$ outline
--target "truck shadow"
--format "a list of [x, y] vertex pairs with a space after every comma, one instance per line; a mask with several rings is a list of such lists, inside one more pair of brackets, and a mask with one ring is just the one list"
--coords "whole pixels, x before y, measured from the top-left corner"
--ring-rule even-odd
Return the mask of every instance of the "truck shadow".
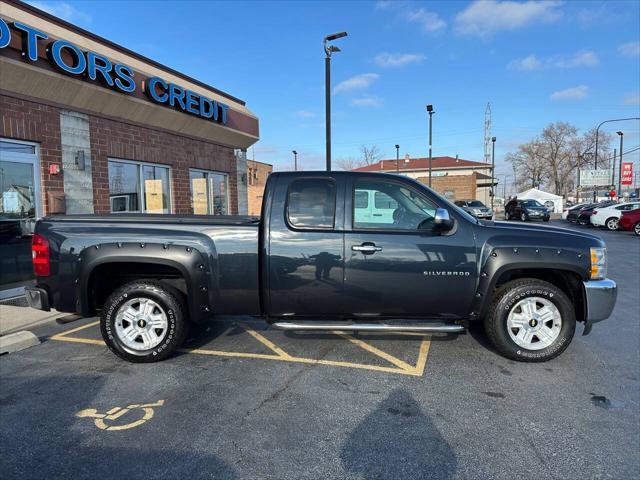
[[454, 451], [444, 439], [430, 418], [422, 412], [419, 406], [408, 391], [404, 389], [395, 389], [350, 434], [342, 448], [340, 458], [345, 469], [358, 477], [388, 480], [449, 478], [456, 472], [457, 460]]

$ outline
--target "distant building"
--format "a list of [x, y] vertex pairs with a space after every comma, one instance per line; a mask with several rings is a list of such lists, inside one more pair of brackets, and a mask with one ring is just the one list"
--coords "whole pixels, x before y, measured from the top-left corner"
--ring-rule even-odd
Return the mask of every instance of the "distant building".
[[251, 160], [247, 160], [247, 184], [248, 206], [248, 215], [260, 215], [264, 191], [267, 178], [273, 170], [273, 165]]
[[[476, 199], [480, 200], [487, 204], [491, 201], [490, 193], [491, 187], [491, 165], [484, 163], [446, 156], [432, 158], [432, 186], [434, 190], [451, 200]], [[411, 158], [407, 154], [397, 165], [396, 159], [381, 160], [377, 163], [357, 168], [353, 171], [367, 172], [397, 173], [408, 176], [428, 185], [429, 181], [429, 158]], [[498, 182], [494, 179], [494, 184]]]

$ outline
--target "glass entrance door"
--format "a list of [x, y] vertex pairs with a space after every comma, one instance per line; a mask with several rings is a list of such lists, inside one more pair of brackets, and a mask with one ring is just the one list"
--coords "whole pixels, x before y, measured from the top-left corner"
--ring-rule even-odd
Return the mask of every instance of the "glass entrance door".
[[0, 139], [0, 298], [7, 297], [33, 280], [33, 272], [31, 256], [31, 239], [36, 219], [42, 215], [36, 146], [32, 144], [10, 140]]

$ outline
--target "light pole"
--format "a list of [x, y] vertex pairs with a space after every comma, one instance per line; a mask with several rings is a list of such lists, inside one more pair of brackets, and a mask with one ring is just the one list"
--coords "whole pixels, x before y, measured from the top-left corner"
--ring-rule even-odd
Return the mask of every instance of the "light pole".
[[[621, 194], [621, 180], [622, 168], [623, 146], [623, 138], [624, 134], [621, 130], [616, 132], [620, 137], [620, 149], [619, 151], [620, 155], [619, 166], [618, 187], [618, 198], [620, 198]], [[614, 167], [615, 165], [615, 158], [614, 160]]]
[[297, 154], [298, 154], [296, 150], [293, 150], [292, 152], [294, 155], [294, 171], [297, 171]]
[[396, 151], [396, 173], [399, 174], [399, 151], [400, 145], [398, 144], [395, 145]]
[[329, 42], [347, 36], [347, 32], [340, 32], [329, 35], [324, 38], [324, 50], [326, 55], [325, 60], [325, 97], [326, 137], [326, 170], [331, 172], [331, 98], [330, 63], [332, 53], [341, 51], [337, 46], [329, 45]]
[[495, 147], [496, 137], [492, 137], [492, 163], [491, 174], [492, 172], [491, 179], [491, 208], [493, 211], [494, 205], [494, 201], [495, 193], [494, 189], [495, 167]]
[[[595, 150], [595, 168], [597, 171], [598, 159], [598, 150], [599, 130], [602, 125], [606, 123], [623, 121], [634, 120], [640, 120], [640, 117], [629, 117], [631, 118], [612, 119], [603, 121], [598, 125], [596, 129]], [[594, 192], [594, 202], [596, 201], [597, 197], [597, 186]]]
[[426, 105], [426, 109], [429, 115], [429, 186], [431, 189], [432, 183], [432, 117], [435, 112], [432, 105]]

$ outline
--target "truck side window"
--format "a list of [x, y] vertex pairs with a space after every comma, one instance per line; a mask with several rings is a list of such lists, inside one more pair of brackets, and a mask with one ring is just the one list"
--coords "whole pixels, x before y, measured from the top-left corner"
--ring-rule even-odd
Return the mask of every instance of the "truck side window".
[[[353, 228], [360, 229], [393, 230], [428, 230], [433, 224], [436, 207], [416, 191], [400, 183], [371, 180], [358, 180], [354, 186]], [[373, 200], [373, 209], [368, 210], [360, 208], [356, 200], [356, 195], [361, 191], [372, 192]]]
[[334, 225], [336, 196], [336, 189], [334, 180], [322, 178], [307, 178], [293, 181], [289, 187], [287, 202], [287, 216], [289, 224], [294, 227], [305, 228], [312, 228], [333, 229]]

